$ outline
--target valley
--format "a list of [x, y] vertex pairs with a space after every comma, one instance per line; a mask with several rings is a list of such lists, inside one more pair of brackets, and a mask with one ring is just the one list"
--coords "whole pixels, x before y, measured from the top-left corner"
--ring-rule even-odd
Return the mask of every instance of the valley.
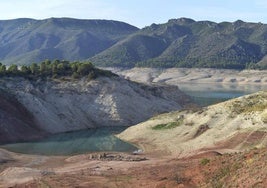
[[[0, 175], [0, 186], [5, 187], [58, 187], [62, 186], [67, 187], [141, 187], [208, 187], [220, 185], [227, 186], [232, 185], [265, 187], [267, 175], [263, 172], [267, 165], [263, 162], [267, 152], [263, 147], [267, 145], [266, 112], [267, 92], [261, 91], [256, 93], [206, 107], [175, 111], [158, 115], [151, 115], [147, 121], [139, 120], [138, 124], [129, 128], [117, 135], [118, 138], [141, 149], [137, 155], [127, 152], [102, 151], [97, 153], [92, 152], [71, 156], [63, 156], [14, 153], [3, 149], [0, 153], [1, 170]], [[55, 93], [55, 97], [58, 91], [71, 87], [75, 94], [74, 87], [86, 93], [86, 88], [97, 82], [101, 82], [101, 87], [106, 82], [111, 86], [110, 78], [101, 78], [91, 81], [61, 81], [56, 84], [52, 82], [44, 82], [37, 87], [32, 81], [19, 81], [32, 87], [29, 93], [35, 97], [42, 95], [43, 106], [48, 100], [44, 97], [46, 92]], [[163, 91], [174, 91], [165, 89], [171, 87], [172, 80], [160, 75], [171, 70], [168, 70], [149, 72], [145, 69], [131, 72], [127, 70], [116, 72], [123, 77], [151, 85], [160, 84], [159, 88], [164, 87]], [[231, 83], [237, 87], [251, 87], [255, 89], [264, 90], [266, 81], [261, 82], [253, 82], [247, 85], [243, 83]], [[198, 82], [187, 80], [194, 90], [206, 84], [200, 78]], [[117, 78], [111, 78], [114, 85], [118, 80], [120, 87], [124, 83], [132, 84]], [[6, 86], [18, 88], [10, 79]], [[209, 81], [206, 87], [211, 87], [219, 83]], [[260, 70], [256, 75], [260, 78], [265, 72]], [[18, 94], [27, 94], [19, 87]], [[142, 70], [149, 73], [140, 77]], [[230, 85], [226, 82], [221, 90]], [[58, 128], [64, 126], [54, 124]], [[180, 102], [187, 98], [183, 93], [184, 97]], [[232, 177], [233, 172], [237, 178]], [[227, 70], [221, 70], [224, 74]], [[238, 75], [235, 71], [232, 75]], [[52, 102], [59, 106], [58, 102]], [[189, 69], [185, 71], [196, 71]], [[176, 80], [182, 80], [177, 77]], [[262, 80], [266, 79], [262, 76]], [[173, 94], [167, 96], [175, 96]]]
[[9, 20], [0, 20], [0, 169], [0, 187], [30, 188], [41, 187], [85, 187], [137, 187], [173, 188], [179, 187], [265, 187], [267, 183], [266, 147], [267, 143], [267, 44], [266, 39], [267, 25], [259, 22], [255, 23], [241, 21], [227, 22], [197, 21], [187, 18], [170, 19], [166, 23], [149, 25], [141, 29], [124, 22], [111, 20], [63, 18], [50, 18], [41, 20], [25, 18]]

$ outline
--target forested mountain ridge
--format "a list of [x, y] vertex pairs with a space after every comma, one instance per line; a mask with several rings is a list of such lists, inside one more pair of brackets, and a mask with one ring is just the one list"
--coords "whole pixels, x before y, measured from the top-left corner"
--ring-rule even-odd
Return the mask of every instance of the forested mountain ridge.
[[40, 62], [46, 59], [55, 60], [53, 59], [80, 60], [84, 60], [110, 47], [117, 42], [132, 33], [138, 30], [138, 28], [122, 22], [107, 20], [84, 20], [68, 18], [53, 18], [42, 20], [38, 20], [23, 18], [19, 19], [11, 20], [4, 20], [0, 21], [0, 61], [6, 64], [30, 64], [34, 62]]
[[236, 68], [241, 69], [254, 67], [267, 68], [267, 25], [260, 23], [250, 23], [239, 20], [232, 22], [224, 22], [218, 23], [207, 21], [197, 21], [186, 18], [172, 19], [163, 24], [153, 24], [142, 29], [133, 26], [126, 23], [109, 20], [83, 20], [68, 18], [53, 18], [42, 20], [38, 20], [22, 18], [13, 20], [4, 20], [0, 21], [0, 61], [5, 64], [29, 64], [46, 60], [64, 59], [71, 61], [79, 61], [88, 60], [99, 66], [109, 66], [132, 67], [136, 66], [147, 67], [200, 67], [223, 68]]
[[208, 21], [196, 21], [186, 18], [172, 19], [163, 24], [153, 24], [140, 30], [133, 34], [92, 58], [92, 61], [103, 66], [135, 66], [162, 67], [203, 67], [226, 68], [244, 68], [250, 66], [254, 67], [259, 61], [261, 65], [267, 64], [265, 61], [261, 61], [267, 53], [267, 25], [260, 23], [249, 23], [239, 20], [233, 23], [229, 22], [216, 23]]

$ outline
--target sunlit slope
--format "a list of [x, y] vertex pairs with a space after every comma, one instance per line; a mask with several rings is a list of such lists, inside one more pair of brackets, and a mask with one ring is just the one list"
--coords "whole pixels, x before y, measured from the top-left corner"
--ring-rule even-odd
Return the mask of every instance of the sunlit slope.
[[210, 150], [233, 151], [256, 147], [265, 146], [267, 142], [267, 91], [245, 96], [218, 104], [194, 111], [189, 110], [159, 115], [147, 121], [129, 128], [117, 136], [120, 138], [135, 144], [149, 153], [152, 152], [160, 152], [165, 154], [170, 153], [183, 155], [195, 153], [199, 151]]

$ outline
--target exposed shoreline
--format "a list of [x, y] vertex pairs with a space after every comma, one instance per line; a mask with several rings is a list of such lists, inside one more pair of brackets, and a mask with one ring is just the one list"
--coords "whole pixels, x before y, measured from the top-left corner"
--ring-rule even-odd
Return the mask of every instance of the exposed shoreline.
[[223, 69], [201, 68], [165, 68], [167, 69], [159, 68], [124, 68], [104, 67], [100, 67], [103, 69], [109, 70], [117, 74], [129, 79], [140, 82], [151, 83], [164, 83], [172, 85], [176, 85], [180, 83], [202, 83], [231, 84], [236, 84], [240, 85], [247, 84], [263, 85], [267, 84], [267, 70], [241, 70]]
[[[250, 165], [261, 161], [256, 157], [260, 156], [265, 157], [267, 152], [253, 149], [253, 155], [244, 153], [238, 153], [241, 146], [248, 147], [246, 144], [257, 145], [258, 142], [264, 144], [266, 140], [266, 133], [263, 129], [266, 125], [262, 123], [264, 116], [264, 111], [259, 117], [259, 112], [247, 113], [244, 117], [239, 114], [234, 117], [227, 114], [231, 108], [225, 108], [233, 104], [228, 102], [216, 106], [208, 107], [209, 110], [196, 112], [191, 114], [177, 114], [173, 113], [173, 117], [164, 117], [164, 114], [155, 119], [148, 120], [153, 123], [142, 126], [133, 127], [140, 136], [145, 135], [144, 138], [132, 140], [143, 146], [144, 152], [136, 156], [125, 153], [109, 153], [101, 155], [101, 151], [95, 154], [84, 154], [72, 156], [43, 156], [19, 154], [0, 149], [0, 187], [7, 187], [11, 186], [22, 187], [41, 187], [44, 185], [54, 187], [71, 187], [75, 186], [84, 187], [155, 187], [155, 185], [165, 187], [193, 187], [196, 185], [209, 185], [207, 180], [211, 179], [216, 175], [220, 175], [220, 168], [224, 169], [226, 164], [232, 166], [237, 163], [234, 159], [238, 159], [238, 162]], [[233, 85], [236, 87], [258, 87], [267, 89], [267, 71], [257, 71], [247, 70], [243, 71], [231, 70], [207, 69], [152, 69], [148, 68], [114, 69], [112, 71], [124, 77], [138, 82], [151, 83], [158, 83], [182, 86], [183, 82], [188, 86], [196, 89], [199, 87], [213, 88], [219, 85], [225, 85], [222, 90], [229, 86]], [[149, 127], [167, 121], [177, 121], [177, 117], [182, 117], [186, 124], [176, 127], [182, 131], [164, 130], [157, 132], [156, 136], [152, 134], [154, 132]], [[247, 172], [242, 169], [242, 173], [237, 174], [238, 179], [243, 179], [242, 185], [251, 185], [259, 180], [253, 177], [257, 177], [262, 181], [262, 185], [266, 185], [266, 172], [259, 177], [251, 175], [251, 171]], [[179, 149], [183, 149], [192, 155], [180, 155]], [[262, 169], [253, 167], [247, 169], [257, 169], [256, 174], [260, 173]], [[203, 158], [208, 160], [208, 164], [202, 165]], [[212, 141], [218, 145], [206, 147]], [[190, 144], [189, 138], [191, 134], [194, 139]], [[133, 132], [129, 132], [128, 138], [134, 136]], [[157, 151], [157, 147], [166, 149]], [[184, 144], [179, 139], [184, 138]], [[179, 148], [176, 143], [182, 143]], [[256, 156], [255, 159], [246, 156]], [[217, 80], [220, 76], [224, 80]], [[230, 121], [223, 121], [229, 117]], [[166, 144], [161, 141], [166, 139]], [[197, 156], [195, 151], [200, 151]], [[223, 125], [224, 128], [217, 131]], [[113, 160], [109, 160], [110, 155]], [[249, 184], [245, 180], [249, 179]], [[232, 183], [229, 179], [227, 183]], [[264, 165], [260, 162], [259, 166]], [[249, 100], [243, 100], [244, 103]], [[212, 128], [217, 125], [218, 128]], [[231, 136], [223, 138], [226, 135]], [[201, 140], [202, 136], [206, 138]], [[216, 138], [222, 138], [220, 141]], [[236, 154], [228, 154], [232, 152]], [[254, 163], [247, 163], [250, 161]]]

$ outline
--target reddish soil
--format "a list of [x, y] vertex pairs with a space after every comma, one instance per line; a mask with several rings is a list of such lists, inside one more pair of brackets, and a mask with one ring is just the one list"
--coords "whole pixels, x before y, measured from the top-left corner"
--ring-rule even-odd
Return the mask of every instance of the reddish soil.
[[[158, 159], [151, 156], [145, 156], [148, 160], [138, 162], [124, 161], [113, 161], [89, 160], [85, 155], [79, 159], [79, 157], [70, 162], [63, 162], [60, 158], [49, 161], [46, 165], [53, 164], [60, 159], [65, 169], [73, 169], [68, 171], [54, 174], [44, 174], [40, 179], [20, 185], [12, 186], [19, 188], [46, 187], [79, 187], [106, 188], [124, 187], [131, 188], [148, 187], [159, 188], [164, 187], [168, 188], [183, 187], [255, 187], [265, 187], [267, 184], [267, 149], [253, 149], [248, 152], [227, 154], [223, 154], [213, 151], [192, 156], [188, 158], [178, 159], [173, 157]], [[78, 168], [78, 164], [84, 164]]]

